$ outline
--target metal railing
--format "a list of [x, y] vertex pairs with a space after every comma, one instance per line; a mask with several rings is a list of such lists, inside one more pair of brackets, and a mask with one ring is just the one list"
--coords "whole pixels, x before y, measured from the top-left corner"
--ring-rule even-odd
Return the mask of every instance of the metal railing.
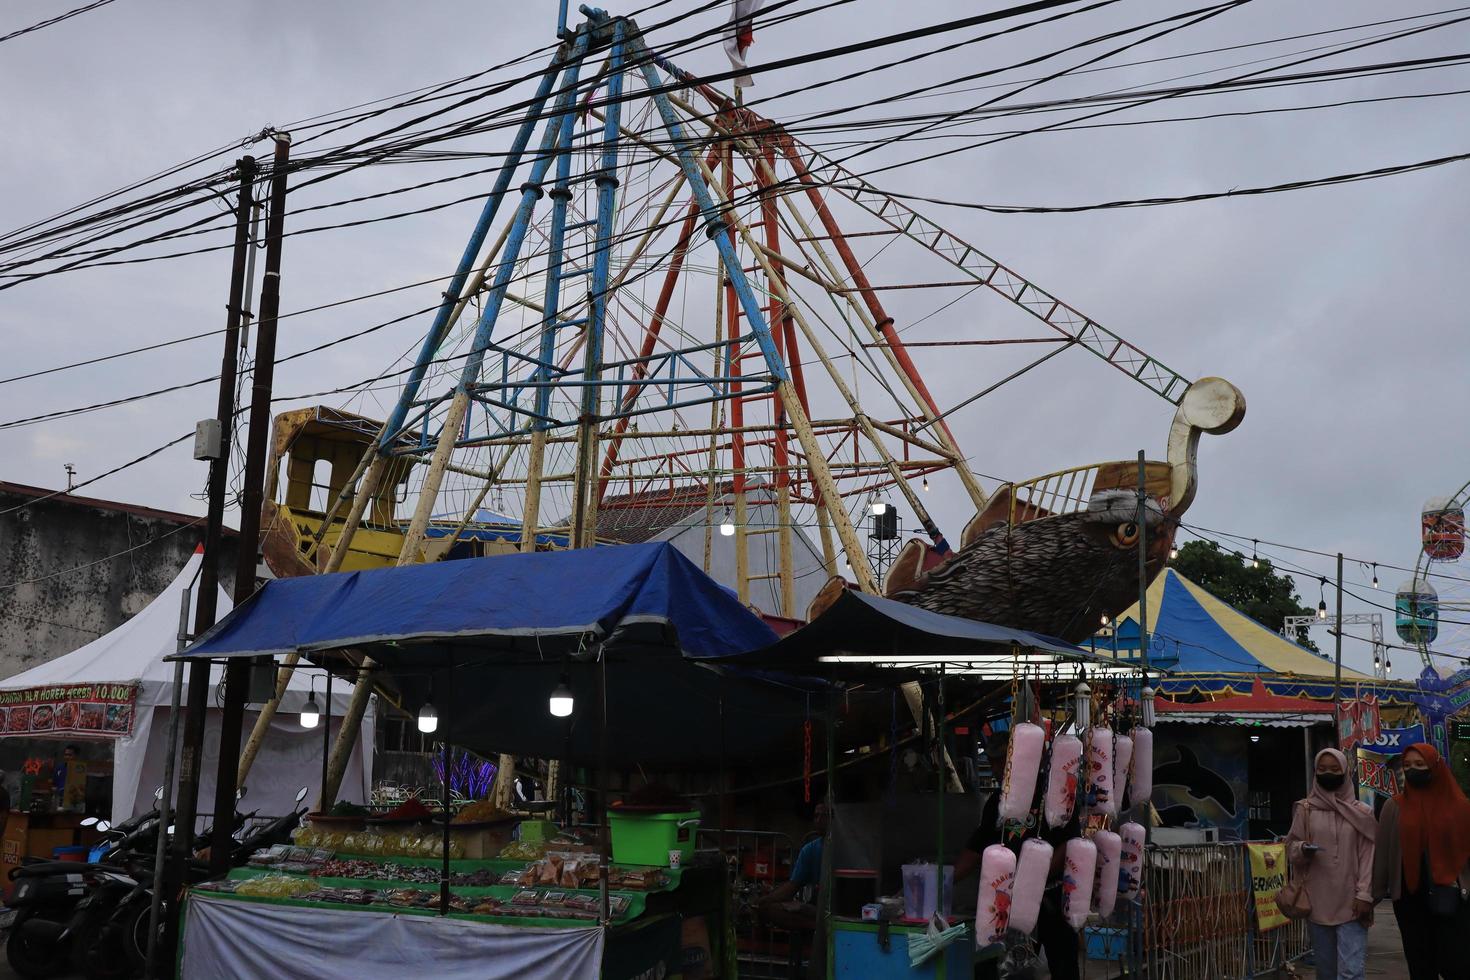
[[1299, 920], [1262, 932], [1255, 911], [1249, 855], [1246, 842], [1223, 842], [1212, 844], [1150, 848], [1144, 874], [1144, 890], [1139, 941], [1130, 944], [1144, 967], [1138, 974], [1154, 980], [1246, 980], [1274, 975], [1309, 951], [1310, 942], [1305, 922]]
[[731, 914], [735, 939], [738, 974], [742, 980], [784, 980], [792, 975], [792, 952], [801, 950], [801, 940], [785, 930], [761, 921], [756, 910], [760, 900], [774, 888], [787, 880], [797, 852], [794, 839], [785, 833], [727, 828], [723, 833], [711, 828], [698, 830], [696, 840], [699, 847], [721, 849], [726, 861], [731, 889]]
[[[1092, 464], [1049, 473], [1009, 487], [1010, 502], [1008, 520], [1012, 526], [1040, 519], [1085, 511], [1093, 494], [1100, 490], [1122, 489], [1131, 491], [1137, 488], [1136, 464], [1133, 460]], [[1145, 476], [1150, 493], [1157, 495], [1161, 488], [1168, 486], [1171, 468], [1167, 462], [1147, 461]]]

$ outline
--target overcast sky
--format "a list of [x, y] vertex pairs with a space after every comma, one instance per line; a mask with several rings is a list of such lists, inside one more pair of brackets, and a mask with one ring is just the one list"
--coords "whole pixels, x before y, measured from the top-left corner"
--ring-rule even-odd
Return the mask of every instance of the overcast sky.
[[[1470, 163], [1344, 186], [1148, 209], [1006, 216], [926, 204], [922, 211], [1186, 376], [1220, 375], [1240, 386], [1250, 405], [1244, 425], [1201, 446], [1201, 486], [1190, 524], [1412, 567], [1422, 501], [1470, 482], [1466, 402]], [[119, 0], [100, 9], [1, 45], [0, 232], [24, 225], [258, 131], [471, 73], [552, 41], [556, 6], [550, 0], [402, 3], [377, 0], [195, 4]], [[1467, 152], [1466, 95], [1032, 136], [881, 173], [873, 182], [897, 192], [992, 204], [1062, 205], [1219, 191], [1378, 168]], [[189, 258], [67, 273], [0, 291], [1, 378], [223, 326], [229, 253], [213, 252]], [[1147, 450], [1160, 459], [1173, 407], [1088, 354], [1074, 349], [955, 416], [955, 431], [978, 472], [1016, 479]], [[478, 207], [473, 202], [400, 221], [287, 240], [282, 312], [449, 273]], [[3, 480], [64, 487], [67, 461], [84, 480], [181, 434], [215, 410], [212, 384], [132, 405], [0, 432]], [[1179, 11], [1183, 5], [1124, 0], [1081, 17], [760, 106], [776, 119], [867, 101], [1022, 58]], [[218, 337], [0, 387], [0, 422], [202, 378], [219, 369]], [[1146, 60], [1442, 10], [1453, 4], [1255, 0], [1208, 22], [1129, 51], [1112, 62]], [[974, 2], [857, 0], [757, 34], [753, 64], [968, 15]], [[1027, 91], [1021, 102], [1166, 83], [1211, 80], [1292, 60], [1284, 56], [1446, 18], [1431, 19], [1087, 74]], [[1470, 89], [1466, 66], [1169, 102], [1098, 121], [1128, 121]], [[309, 393], [374, 376], [418, 343], [428, 322], [423, 316], [279, 368], [277, 393]], [[202, 513], [203, 467], [184, 444], [83, 491], [104, 498]], [[434, 286], [282, 322], [280, 349], [285, 354], [435, 302]], [[915, 354], [940, 404], [954, 404], [1036, 352], [936, 349]], [[1039, 335], [1046, 329], [979, 292], [913, 330], [910, 340]], [[1470, 27], [1463, 23], [1290, 69], [1294, 72], [1470, 51]], [[927, 41], [760, 75], [754, 99], [938, 45]], [[419, 165], [377, 167], [292, 198], [295, 208], [426, 179], [440, 172]], [[490, 187], [490, 177], [363, 207], [361, 217], [443, 201]], [[952, 538], [970, 515], [956, 479], [936, 480], [932, 505]], [[63, 0], [30, 0], [0, 12], [0, 34], [66, 10]], [[1000, 89], [866, 110], [870, 115], [969, 106]], [[923, 142], [864, 155], [853, 166], [869, 170], [954, 144]], [[899, 326], [953, 298], [952, 292], [894, 299]], [[718, 47], [679, 59], [696, 74], [728, 68]], [[653, 42], [680, 37], [717, 22], [713, 11], [663, 29]], [[1331, 575], [1331, 561], [1263, 546], [1262, 552]], [[1095, 49], [1000, 77], [1011, 82], [1084, 60]], [[887, 269], [871, 264], [874, 281], [898, 282], [920, 274], [902, 263]], [[1370, 595], [1367, 570], [1348, 565], [1349, 587]], [[366, 414], [382, 414], [393, 394], [356, 401]], [[1348, 663], [1367, 667], [1366, 646], [1349, 644]], [[1394, 653], [1395, 674], [1406, 677], [1414, 655]], [[1470, 654], [1470, 641], [1445, 628], [1450, 646]], [[471, 148], [498, 150], [505, 138], [492, 133]], [[1443, 582], [1441, 595], [1466, 594], [1470, 583]], [[1386, 591], [1407, 575], [1380, 569]], [[1302, 583], [1304, 601], [1316, 606], [1316, 583]]]

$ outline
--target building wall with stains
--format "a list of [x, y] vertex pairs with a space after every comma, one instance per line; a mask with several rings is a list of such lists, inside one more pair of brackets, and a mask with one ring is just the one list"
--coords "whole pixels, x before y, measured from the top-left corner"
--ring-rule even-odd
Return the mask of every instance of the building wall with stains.
[[[111, 501], [67, 495], [46, 497], [54, 491], [0, 482], [0, 678], [8, 677], [73, 650], [112, 630], [142, 609], [172, 581], [204, 537], [204, 518]], [[232, 531], [225, 538], [221, 569], [221, 583], [231, 592], [237, 543]]]

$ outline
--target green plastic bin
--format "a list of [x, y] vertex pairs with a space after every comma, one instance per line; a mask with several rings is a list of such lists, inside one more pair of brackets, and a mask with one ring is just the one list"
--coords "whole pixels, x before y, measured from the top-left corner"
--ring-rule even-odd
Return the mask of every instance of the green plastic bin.
[[637, 812], [621, 811], [615, 808], [609, 810], [612, 857], [617, 864], [647, 865], [668, 867], [670, 851], [679, 850], [686, 859], [692, 854], [700, 816], [697, 811], [673, 812]]

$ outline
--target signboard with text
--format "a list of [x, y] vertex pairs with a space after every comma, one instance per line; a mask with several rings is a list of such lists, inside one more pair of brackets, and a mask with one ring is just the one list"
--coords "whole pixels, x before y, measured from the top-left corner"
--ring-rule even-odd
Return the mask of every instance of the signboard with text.
[[131, 733], [138, 689], [136, 684], [73, 684], [0, 691], [0, 736], [56, 736], [77, 735], [99, 737], [123, 737]]

